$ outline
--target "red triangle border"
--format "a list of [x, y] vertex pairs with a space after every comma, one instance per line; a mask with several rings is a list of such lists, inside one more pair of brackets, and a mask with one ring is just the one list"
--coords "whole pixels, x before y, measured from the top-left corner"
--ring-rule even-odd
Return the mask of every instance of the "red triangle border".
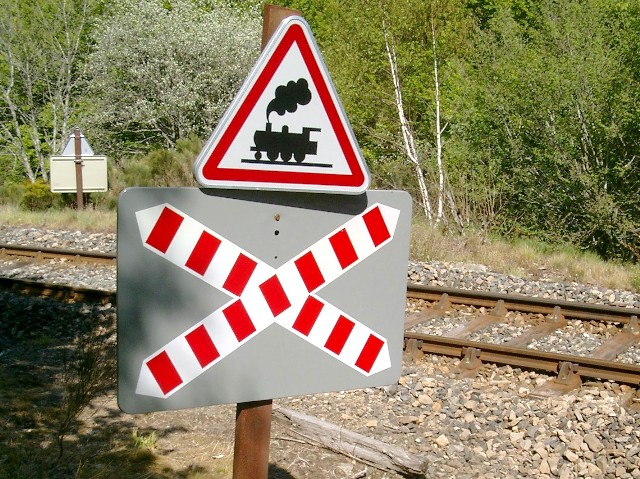
[[[358, 188], [368, 182], [357, 152], [351, 142], [349, 134], [332, 96], [302, 25], [294, 22], [289, 25], [256, 79], [213, 149], [205, 160], [201, 170], [203, 178], [209, 181], [261, 183], [295, 185], [334, 186], [344, 188]], [[312, 173], [280, 171], [250, 170], [235, 168], [218, 168], [220, 163], [284, 59], [294, 44], [298, 46], [310, 75], [346, 160], [351, 174]]]

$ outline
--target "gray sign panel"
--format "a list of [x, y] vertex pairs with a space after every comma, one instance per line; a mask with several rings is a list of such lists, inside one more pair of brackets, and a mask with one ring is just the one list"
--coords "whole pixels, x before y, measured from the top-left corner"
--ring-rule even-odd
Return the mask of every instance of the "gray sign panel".
[[397, 380], [401, 371], [407, 264], [411, 208], [411, 197], [403, 191], [369, 191], [359, 196], [321, 195], [304, 193], [215, 191], [192, 188], [129, 188], [121, 194], [118, 210], [118, 401], [122, 410], [133, 413], [252, 401], [389, 384]]

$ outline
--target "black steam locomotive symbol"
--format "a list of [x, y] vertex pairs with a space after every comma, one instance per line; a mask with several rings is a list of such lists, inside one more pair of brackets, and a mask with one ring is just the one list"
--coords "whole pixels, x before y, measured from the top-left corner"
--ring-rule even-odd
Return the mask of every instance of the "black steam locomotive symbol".
[[[305, 105], [309, 103], [312, 97], [307, 80], [301, 78], [296, 81], [290, 81], [285, 85], [281, 85], [276, 88], [275, 97], [268, 105], [266, 111], [267, 121], [264, 130], [257, 130], [254, 134], [254, 146], [250, 146], [250, 151], [255, 152], [254, 159], [241, 159], [245, 163], [255, 163], [271, 165], [286, 163], [293, 165], [316, 167], [333, 167], [329, 164], [304, 162], [307, 155], [317, 155], [318, 142], [310, 140], [310, 133], [315, 132], [320, 132], [321, 128], [309, 127], [303, 127], [301, 133], [290, 132], [288, 125], [283, 125], [280, 131], [274, 131], [272, 125], [269, 121], [269, 115], [274, 111], [281, 116], [287, 112], [292, 113], [297, 110], [298, 105]], [[283, 162], [276, 162], [280, 157]], [[288, 163], [294, 158], [294, 163]]]
[[255, 132], [254, 139], [255, 145], [250, 148], [251, 151], [255, 151], [255, 160], [261, 160], [263, 151], [271, 162], [275, 162], [280, 155], [284, 162], [289, 162], [293, 157], [297, 163], [302, 163], [307, 155], [317, 155], [317, 141], [310, 141], [310, 133], [316, 131], [318, 132], [322, 130], [318, 128], [303, 127], [302, 133], [290, 133], [288, 126], [284, 125], [281, 132], [273, 131], [271, 123], [267, 122], [264, 132], [259, 130]]

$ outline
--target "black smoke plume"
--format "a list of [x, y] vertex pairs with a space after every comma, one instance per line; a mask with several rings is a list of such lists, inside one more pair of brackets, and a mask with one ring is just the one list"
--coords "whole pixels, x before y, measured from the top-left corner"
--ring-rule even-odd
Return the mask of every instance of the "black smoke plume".
[[295, 81], [290, 81], [285, 85], [278, 86], [275, 91], [275, 97], [268, 105], [266, 113], [267, 115], [267, 121], [269, 121], [269, 115], [275, 111], [281, 116], [287, 112], [294, 113], [297, 109], [298, 105], [305, 105], [309, 103], [312, 97], [311, 92], [308, 87], [308, 82], [303, 77]]

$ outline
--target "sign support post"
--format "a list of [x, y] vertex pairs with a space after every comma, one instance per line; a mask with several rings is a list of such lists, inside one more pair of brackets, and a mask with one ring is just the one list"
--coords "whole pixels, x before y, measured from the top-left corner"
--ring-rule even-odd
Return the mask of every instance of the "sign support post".
[[76, 195], [77, 209], [80, 210], [84, 209], [83, 200], [83, 187], [82, 166], [81, 139], [80, 130], [77, 126], [74, 131], [75, 161], [76, 185]]
[[269, 449], [272, 409], [272, 400], [238, 403], [236, 411], [236, 422], [234, 452], [233, 479], [254, 478], [266, 478], [268, 473]]
[[[262, 479], [267, 479], [268, 471], [272, 409], [272, 400], [238, 403], [236, 407], [236, 417], [234, 451], [233, 472], [233, 479], [243, 479], [247, 478]], [[262, 45], [263, 50], [281, 21], [290, 16], [301, 15], [300, 11], [272, 5], [265, 3], [263, 13], [263, 22]]]

